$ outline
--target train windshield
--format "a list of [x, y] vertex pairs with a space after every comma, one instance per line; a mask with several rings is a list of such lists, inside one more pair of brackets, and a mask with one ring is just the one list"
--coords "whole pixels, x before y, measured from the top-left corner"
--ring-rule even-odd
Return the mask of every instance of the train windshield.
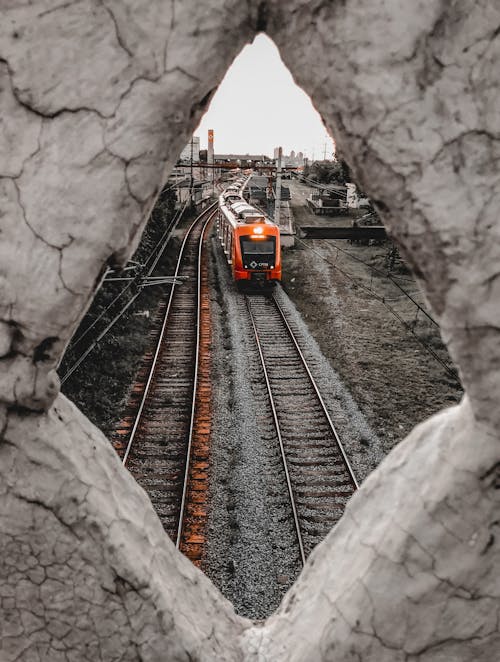
[[262, 270], [274, 268], [275, 264], [275, 259], [276, 241], [275, 237], [266, 237], [257, 239], [253, 239], [249, 236], [243, 236], [241, 239], [241, 247], [243, 267], [250, 270]]
[[253, 239], [241, 238], [242, 252], [248, 254], [267, 254], [274, 254], [274, 239], [263, 239], [265, 240], [257, 239], [251, 240]]

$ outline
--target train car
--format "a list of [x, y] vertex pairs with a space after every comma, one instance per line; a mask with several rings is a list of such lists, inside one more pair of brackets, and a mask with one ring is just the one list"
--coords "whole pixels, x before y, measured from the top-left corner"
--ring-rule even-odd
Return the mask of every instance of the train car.
[[227, 188], [219, 197], [219, 205], [217, 227], [218, 236], [224, 251], [234, 279], [241, 290], [246, 286], [263, 288], [270, 287], [281, 280], [281, 257], [279, 228], [260, 210], [247, 203], [242, 194], [245, 182], [238, 182], [238, 186], [233, 185]]

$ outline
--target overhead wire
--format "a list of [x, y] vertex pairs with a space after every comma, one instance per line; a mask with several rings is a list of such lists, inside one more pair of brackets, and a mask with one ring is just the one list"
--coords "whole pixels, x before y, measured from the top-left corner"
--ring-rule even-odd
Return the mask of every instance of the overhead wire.
[[337, 193], [342, 194], [342, 197], [347, 198], [347, 194], [346, 187], [341, 185], [333, 184], [329, 183], [329, 184], [319, 182], [307, 176], [302, 176], [303, 180], [312, 186], [323, 189], [336, 192]]
[[61, 384], [64, 384], [67, 380], [75, 371], [103, 338], [128, 309], [137, 298], [141, 292], [140, 289], [127, 303], [91, 344], [78, 359], [67, 371], [61, 378]]
[[[121, 290], [106, 307], [81, 334], [70, 343], [70, 347], [73, 349], [79, 344], [105, 315], [109, 310], [130, 288], [135, 282], [136, 282], [136, 278]], [[160, 239], [155, 246], [146, 260], [144, 265], [139, 265], [136, 263], [139, 267], [146, 267], [151, 257], [164, 240], [166, 236], [179, 221], [187, 206], [187, 200], [183, 207], [176, 211], [172, 220]], [[105, 276], [104, 276], [98, 288], [97, 289], [99, 290], [105, 280]], [[157, 259], [153, 266], [153, 270], [157, 263]], [[105, 275], [112, 270], [108, 269]]]
[[[412, 297], [400, 284], [395, 281], [391, 274], [382, 271], [350, 252], [342, 248], [335, 243], [329, 240], [328, 243], [330, 243], [339, 251], [347, 255], [352, 259], [361, 263], [378, 275], [388, 279], [396, 287], [401, 291], [403, 295], [409, 298], [417, 307], [435, 326], [439, 327], [438, 322], [418, 303]], [[326, 243], [326, 240], [319, 240], [323, 243]]]
[[[139, 289], [98, 335], [88, 348], [84, 351], [61, 378], [61, 384], [64, 384], [67, 380], [75, 371], [116, 323], [125, 313], [142, 292], [144, 288], [140, 287]], [[177, 210], [171, 222], [148, 256], [143, 266], [147, 266], [157, 250], [158, 252], [149, 266], [147, 270], [148, 276], [152, 273], [161, 257], [170, 238], [170, 234], [181, 218], [187, 206], [187, 200], [181, 209]], [[112, 301], [100, 314], [93, 322], [79, 337], [71, 346], [72, 349], [80, 342], [97, 323], [121, 297], [124, 293], [128, 291], [138, 279], [133, 279], [116, 295]]]
[[411, 326], [403, 319], [399, 313], [386, 303], [385, 297], [381, 296], [371, 288], [362, 283], [357, 279], [339, 266], [329, 260], [318, 251], [300, 239], [296, 239], [323, 260], [328, 263], [363, 290], [367, 291], [370, 295], [381, 303], [414, 337], [424, 348], [445, 370], [450, 376], [459, 381], [458, 375], [455, 369], [451, 368], [430, 346], [417, 335]]
[[[329, 263], [357, 285], [368, 292], [382, 303], [405, 327], [446, 370], [450, 374], [456, 379], [459, 379], [456, 371], [448, 366], [437, 354], [434, 350], [417, 335], [409, 324], [390, 306], [385, 302], [390, 299], [382, 297], [377, 293], [360, 282], [347, 272], [328, 260], [313, 248], [309, 246], [307, 246], [324, 260]], [[396, 287], [402, 292], [402, 296], [407, 297], [435, 326], [439, 327], [438, 322], [397, 282], [393, 276], [384, 272], [337, 245], [333, 244], [336, 250], [348, 255], [352, 259], [358, 261], [373, 271], [373, 272], [386, 278]], [[303, 177], [304, 181], [314, 186], [323, 188], [330, 190], [339, 191], [338, 187], [334, 185], [324, 185], [308, 177]], [[308, 245], [302, 240], [298, 239], [299, 242], [306, 246]]]

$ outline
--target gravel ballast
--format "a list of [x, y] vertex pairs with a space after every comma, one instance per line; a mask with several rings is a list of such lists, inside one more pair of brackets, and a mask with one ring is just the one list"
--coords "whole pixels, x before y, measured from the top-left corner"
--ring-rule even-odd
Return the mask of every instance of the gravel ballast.
[[[264, 618], [273, 612], [301, 569], [280, 453], [267, 417], [268, 398], [261, 376], [255, 373], [255, 346], [249, 326], [243, 295], [237, 291], [217, 240], [212, 237], [211, 244], [213, 258], [211, 268], [213, 336], [214, 394], [211, 470], [211, 510], [208, 534], [208, 552], [204, 570], [241, 614], [253, 618]], [[287, 295], [278, 286], [276, 295], [308, 361], [359, 481], [363, 479], [382, 459], [383, 453], [380, 443], [340, 379], [322, 354]]]

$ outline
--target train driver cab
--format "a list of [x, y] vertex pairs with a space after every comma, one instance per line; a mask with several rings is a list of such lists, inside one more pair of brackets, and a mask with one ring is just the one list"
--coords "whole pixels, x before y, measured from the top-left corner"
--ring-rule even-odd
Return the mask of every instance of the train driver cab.
[[263, 270], [274, 269], [276, 262], [276, 237], [265, 233], [266, 224], [257, 224], [252, 229], [252, 233], [240, 236], [240, 244], [243, 267], [249, 270]]

